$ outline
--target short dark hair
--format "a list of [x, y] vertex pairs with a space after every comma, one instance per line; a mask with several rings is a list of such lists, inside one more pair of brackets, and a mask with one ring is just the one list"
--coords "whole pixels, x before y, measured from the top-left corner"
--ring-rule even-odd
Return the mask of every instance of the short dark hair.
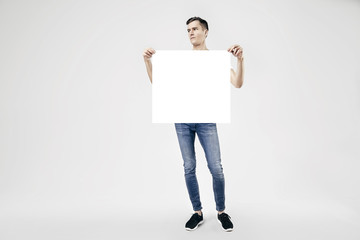
[[186, 21], [186, 25], [187, 25], [192, 22], [198, 20], [203, 28], [207, 29], [208, 31], [209, 29], [207, 21], [199, 17], [192, 17]]

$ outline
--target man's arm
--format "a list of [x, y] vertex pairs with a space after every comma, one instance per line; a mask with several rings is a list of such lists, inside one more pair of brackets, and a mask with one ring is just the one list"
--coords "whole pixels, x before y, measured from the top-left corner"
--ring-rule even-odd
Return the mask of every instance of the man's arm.
[[243, 84], [243, 77], [244, 73], [243, 64], [243, 59], [242, 52], [243, 52], [242, 48], [238, 45], [233, 45], [227, 50], [230, 52], [237, 58], [237, 69], [236, 73], [232, 68], [231, 71], [231, 77], [230, 79], [235, 88], [241, 88], [241, 87]]
[[243, 58], [239, 59], [238, 58], [237, 65], [237, 72], [235, 72], [232, 68], [231, 71], [231, 83], [233, 84], [235, 88], [241, 88], [241, 87], [243, 84], [243, 65]]
[[148, 48], [144, 50], [143, 54], [144, 60], [146, 67], [149, 78], [151, 83], [152, 83], [152, 65], [151, 58], [152, 56], [155, 52], [155, 50], [151, 48]]
[[150, 59], [144, 59], [148, 75], [151, 83], [152, 83], [152, 63]]

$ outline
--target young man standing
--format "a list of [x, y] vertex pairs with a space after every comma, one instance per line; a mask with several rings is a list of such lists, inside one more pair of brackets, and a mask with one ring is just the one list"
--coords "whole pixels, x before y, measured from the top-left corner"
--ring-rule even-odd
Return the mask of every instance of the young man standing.
[[[225, 211], [225, 184], [223, 170], [221, 163], [220, 149], [217, 131], [216, 123], [175, 123], [175, 126], [182, 156], [184, 163], [185, 180], [189, 196], [193, 207], [194, 213], [185, 225], [186, 230], [195, 230], [203, 221], [203, 216], [198, 184], [196, 176], [196, 162], [194, 145], [195, 137], [196, 133], [204, 150], [209, 169], [212, 175], [214, 196], [218, 213], [217, 217], [222, 227], [226, 231], [233, 231], [233, 226], [230, 217]], [[188, 34], [190, 41], [193, 46], [193, 50], [209, 50], [206, 46], [205, 41], [209, 30], [208, 23], [199, 17], [192, 17], [186, 21]], [[231, 76], [230, 80], [235, 88], [240, 88], [243, 83], [243, 63], [242, 48], [238, 45], [232, 45], [228, 50], [238, 59], [237, 64], [237, 73], [231, 68]], [[152, 84], [152, 69], [151, 56], [156, 52], [151, 47], [144, 50], [143, 55], [147, 70], [148, 75]]]

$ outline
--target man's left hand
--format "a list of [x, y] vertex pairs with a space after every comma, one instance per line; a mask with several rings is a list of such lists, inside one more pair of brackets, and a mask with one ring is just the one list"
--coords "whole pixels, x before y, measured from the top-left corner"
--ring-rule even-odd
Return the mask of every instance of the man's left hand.
[[236, 45], [232, 45], [229, 49], [228, 47], [228, 52], [230, 52], [236, 57], [239, 59], [242, 59], [243, 51], [242, 47], [240, 45], [234, 44]]

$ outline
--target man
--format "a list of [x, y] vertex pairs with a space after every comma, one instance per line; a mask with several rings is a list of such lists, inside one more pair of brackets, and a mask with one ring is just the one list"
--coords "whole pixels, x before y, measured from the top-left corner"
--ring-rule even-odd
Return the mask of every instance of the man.
[[[217, 215], [219, 221], [222, 227], [225, 231], [233, 231], [233, 225], [228, 214], [224, 213], [225, 207], [225, 195], [224, 191], [225, 185], [223, 170], [221, 163], [220, 150], [218, 137], [216, 123], [175, 123], [179, 143], [184, 164], [185, 179], [187, 188], [194, 212], [185, 225], [186, 230], [195, 230], [203, 221], [203, 216], [198, 184], [195, 171], [196, 167], [195, 148], [194, 150], [195, 133], [197, 134], [200, 142], [204, 150], [209, 169], [212, 175], [213, 183], [213, 188], [216, 205]], [[209, 30], [207, 22], [199, 17], [192, 17], [186, 21], [189, 40], [193, 46], [193, 50], [209, 50], [206, 46], [205, 41]], [[237, 59], [237, 73], [231, 68], [230, 80], [235, 88], [240, 88], [243, 83], [243, 65], [242, 48], [238, 45], [233, 45], [228, 49]], [[152, 84], [152, 68], [151, 57], [156, 51], [150, 47], [144, 50], [143, 55], [147, 70], [148, 75]]]

